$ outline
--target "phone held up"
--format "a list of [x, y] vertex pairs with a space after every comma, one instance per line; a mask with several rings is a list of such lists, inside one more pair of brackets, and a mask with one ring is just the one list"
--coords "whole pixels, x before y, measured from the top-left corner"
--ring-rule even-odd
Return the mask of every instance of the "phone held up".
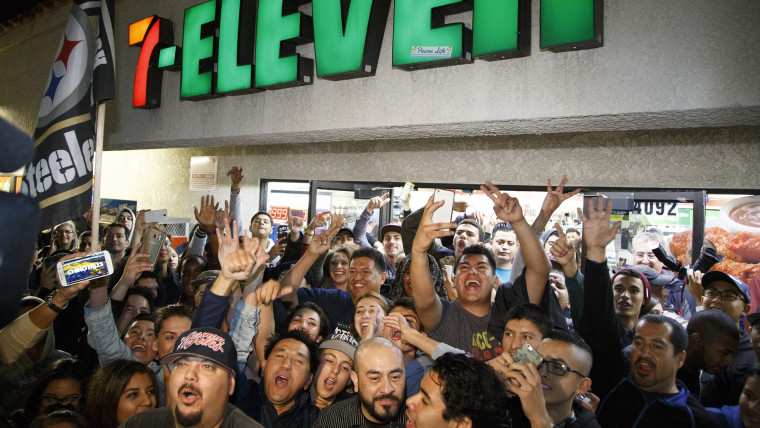
[[454, 192], [450, 190], [439, 189], [435, 189], [433, 202], [444, 201], [444, 205], [433, 212], [432, 219], [434, 223], [447, 223], [452, 221], [454, 197]]
[[102, 251], [79, 258], [68, 260], [58, 262], [57, 266], [58, 278], [60, 279], [62, 287], [68, 287], [75, 284], [111, 275], [113, 272], [113, 264], [109, 251]]
[[158, 256], [168, 234], [167, 234], [166, 230], [158, 226], [151, 226], [146, 229], [145, 234], [141, 242], [142, 244], [140, 249], [140, 253], [144, 253], [151, 254], [147, 261], [155, 266]]

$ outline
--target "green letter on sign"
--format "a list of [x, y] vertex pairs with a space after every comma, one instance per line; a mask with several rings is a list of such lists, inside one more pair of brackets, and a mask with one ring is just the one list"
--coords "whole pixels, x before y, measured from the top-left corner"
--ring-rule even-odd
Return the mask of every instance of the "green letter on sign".
[[257, 17], [255, 60], [255, 87], [270, 87], [274, 89], [307, 84], [311, 84], [313, 75], [313, 61], [295, 53], [295, 46], [312, 42], [313, 28], [310, 17], [297, 11], [298, 5], [304, 0], [260, 0]]
[[472, 62], [472, 31], [464, 27], [462, 23], [445, 25], [445, 16], [463, 12], [472, 9], [472, 0], [395, 0], [394, 14], [393, 66], [408, 70], [466, 63]]
[[322, 77], [334, 80], [374, 75], [378, 59], [391, 0], [312, 0], [315, 54], [317, 65], [317, 74]]
[[214, 49], [214, 41], [213, 26], [206, 25], [215, 22], [216, 0], [211, 0], [185, 10], [185, 16], [183, 40], [183, 48], [180, 97], [184, 99], [204, 99], [212, 96]]
[[541, 0], [540, 18], [541, 22], [540, 35], [540, 43], [541, 49], [558, 52], [599, 47], [603, 45], [602, 35], [603, 0]]
[[473, 54], [476, 58], [488, 60], [495, 60], [526, 56], [530, 54], [530, 21], [531, 7], [530, 0], [474, 0], [473, 25]]
[[251, 93], [253, 75], [252, 66], [254, 45], [255, 5], [255, 0], [223, 0], [220, 13], [217, 84], [217, 92], [234, 93]]

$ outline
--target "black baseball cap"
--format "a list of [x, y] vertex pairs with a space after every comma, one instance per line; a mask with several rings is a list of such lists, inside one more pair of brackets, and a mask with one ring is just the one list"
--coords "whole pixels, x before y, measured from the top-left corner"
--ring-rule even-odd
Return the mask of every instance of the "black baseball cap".
[[186, 356], [203, 358], [218, 364], [226, 368], [237, 376], [237, 352], [231, 337], [228, 333], [218, 329], [210, 327], [201, 327], [189, 330], [177, 338], [174, 347], [173, 352], [161, 359], [161, 364], [170, 364], [182, 357]]

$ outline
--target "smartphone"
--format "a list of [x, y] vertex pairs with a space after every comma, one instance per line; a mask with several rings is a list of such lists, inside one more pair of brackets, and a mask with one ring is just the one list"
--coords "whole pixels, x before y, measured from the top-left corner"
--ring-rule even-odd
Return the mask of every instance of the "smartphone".
[[432, 219], [434, 223], [447, 223], [452, 221], [454, 197], [454, 192], [450, 190], [439, 189], [435, 189], [434, 194], [434, 202], [444, 200], [444, 205], [440, 207], [435, 211], [433, 212]]
[[81, 282], [111, 275], [113, 272], [113, 264], [109, 251], [103, 251], [79, 258], [58, 262], [57, 267], [58, 277], [61, 282], [62, 287], [67, 287]]
[[166, 209], [162, 209], [158, 210], [145, 211], [144, 218], [146, 223], [154, 223], [152, 222], [161, 223], [165, 223], [168, 219], [168, 214]]
[[146, 231], [142, 241], [142, 245], [140, 249], [140, 253], [146, 253], [150, 254], [148, 262], [155, 266], [158, 255], [165, 241], [167, 234], [165, 230], [156, 226], [150, 226]]
[[543, 358], [541, 354], [533, 348], [530, 344], [526, 342], [512, 356], [515, 362], [520, 363], [530, 363], [537, 367], [541, 365]]
[[288, 225], [282, 225], [278, 227], [277, 234], [277, 239], [279, 240], [285, 237], [287, 237], [290, 232], [290, 229]]

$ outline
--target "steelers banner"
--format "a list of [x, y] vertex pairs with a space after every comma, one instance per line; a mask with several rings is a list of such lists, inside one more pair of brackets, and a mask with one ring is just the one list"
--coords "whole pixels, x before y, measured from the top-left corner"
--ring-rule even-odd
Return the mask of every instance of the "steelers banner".
[[91, 197], [94, 143], [95, 135], [91, 89], [95, 64], [102, 65], [102, 55], [98, 55], [101, 64], [96, 63], [96, 50], [103, 50], [103, 42], [97, 43], [88, 15], [100, 15], [101, 6], [99, 1], [76, 0], [72, 7], [65, 31], [52, 65], [47, 85], [40, 107], [34, 137], [35, 153], [31, 163], [26, 166], [21, 186], [21, 192], [27, 194], [36, 200], [40, 209], [39, 230], [80, 217], [86, 212], [91, 204]]

